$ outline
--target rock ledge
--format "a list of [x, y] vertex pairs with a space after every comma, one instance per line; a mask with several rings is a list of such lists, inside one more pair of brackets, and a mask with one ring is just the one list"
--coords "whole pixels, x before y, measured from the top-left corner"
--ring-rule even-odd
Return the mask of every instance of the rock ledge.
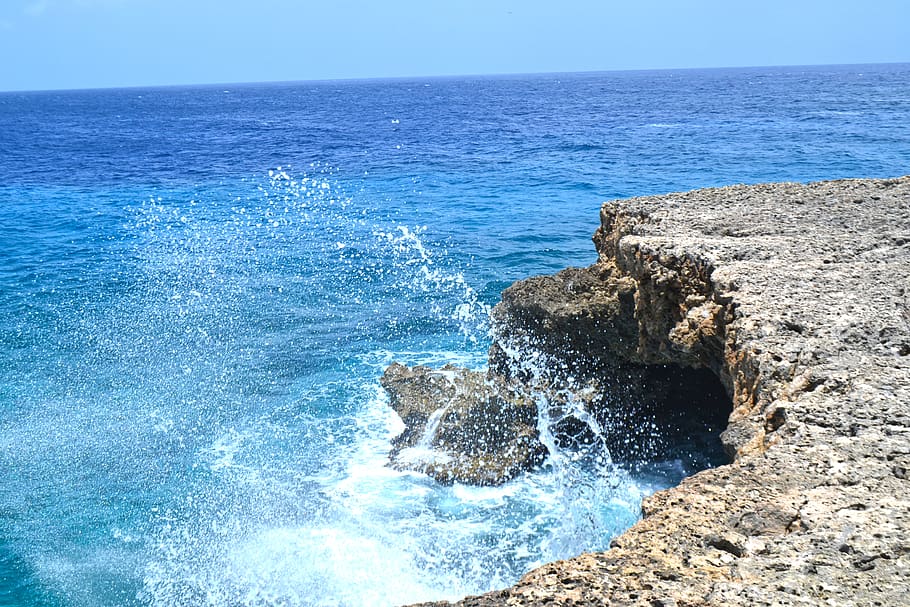
[[514, 587], [461, 601], [459, 605], [638, 605], [659, 606], [734, 605], [906, 605], [910, 594], [910, 176], [897, 179], [737, 186], [604, 203], [595, 241], [600, 257], [593, 267], [522, 281], [506, 291], [494, 315], [501, 334], [491, 353], [491, 369], [503, 358], [502, 340], [526, 334], [572, 354], [581, 366], [615, 359], [645, 365], [669, 363], [712, 370], [734, 403], [723, 440], [733, 463], [703, 471], [644, 501], [642, 521], [614, 541], [609, 551], [549, 564], [529, 573]]

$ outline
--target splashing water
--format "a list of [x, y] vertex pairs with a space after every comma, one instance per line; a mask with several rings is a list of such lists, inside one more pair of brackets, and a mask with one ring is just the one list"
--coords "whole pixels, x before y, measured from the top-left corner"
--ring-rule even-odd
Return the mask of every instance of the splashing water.
[[[466, 282], [463, 273], [444, 270], [434, 266], [433, 257], [420, 240], [420, 234], [426, 231], [425, 227], [417, 228], [413, 231], [406, 226], [397, 226], [398, 234], [377, 231], [373, 234], [391, 247], [392, 254], [402, 266], [416, 268], [417, 272], [410, 277], [410, 285], [414, 288], [434, 296], [429, 309], [438, 319], [446, 319], [457, 322], [460, 333], [476, 346], [480, 342], [479, 337], [486, 332], [490, 306], [480, 301], [478, 293]], [[450, 311], [444, 310], [436, 296], [440, 295], [455, 295], [459, 299]]]
[[[604, 547], [612, 536], [635, 520], [641, 496], [668, 482], [666, 478], [633, 478], [615, 468], [600, 443], [571, 451], [559, 446], [552, 431], [559, 415], [575, 414], [600, 435], [600, 428], [579, 409], [557, 409], [541, 399], [540, 432], [552, 455], [542, 469], [495, 488], [439, 485], [421, 474], [394, 471], [387, 466], [390, 441], [402, 428], [377, 380], [392, 360], [440, 366], [449, 362], [477, 369], [485, 363], [489, 306], [468, 283], [457, 261], [427, 242], [425, 228], [408, 226], [344, 192], [329, 168], [316, 166], [309, 175], [274, 168], [267, 179], [203, 193], [163, 192], [125, 210], [118, 238], [106, 241], [104, 254], [44, 275], [49, 297], [32, 312], [58, 318], [49, 333], [25, 332], [15, 368], [31, 369], [12, 384], [20, 414], [4, 422], [3, 454], [19, 477], [18, 494], [2, 493], [8, 539], [52, 600], [69, 605], [389, 605], [462, 596], [509, 585], [534, 565]], [[81, 285], [62, 300], [51, 293], [67, 284]], [[39, 511], [43, 532], [28, 528], [37, 520], [24, 511]]]

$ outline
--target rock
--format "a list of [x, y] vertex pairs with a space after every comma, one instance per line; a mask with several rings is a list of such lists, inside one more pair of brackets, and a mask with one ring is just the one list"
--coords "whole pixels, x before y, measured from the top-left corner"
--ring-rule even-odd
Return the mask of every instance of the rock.
[[693, 474], [676, 487], [644, 500], [642, 520], [614, 541], [610, 550], [539, 567], [510, 588], [463, 600], [459, 605], [904, 605], [910, 595], [910, 483], [907, 470], [910, 453], [910, 177], [895, 179], [734, 186], [604, 203], [594, 240], [600, 257], [593, 267], [525, 280], [507, 289], [494, 313], [497, 342], [491, 350], [491, 369], [512, 381], [532, 381], [531, 365], [522, 366], [522, 343], [531, 343], [554, 356], [554, 366], [582, 375], [603, 373], [607, 386], [626, 369], [638, 369], [645, 384], [648, 369], [666, 365], [684, 382], [686, 370], [705, 369], [717, 377], [733, 406], [723, 436], [732, 463]]
[[421, 366], [411, 368], [395, 363], [387, 369], [381, 381], [390, 396], [390, 403], [404, 423], [405, 429], [393, 441], [390, 462], [396, 469], [421, 471], [444, 483], [498, 485], [542, 464], [548, 452], [539, 437], [538, 407], [546, 407], [548, 431], [558, 450], [572, 452], [574, 457], [634, 465], [653, 458], [679, 460], [689, 470], [698, 470], [727, 461], [718, 435], [730, 411], [730, 401], [715, 377], [706, 371], [684, 370], [674, 366], [613, 365], [610, 372], [618, 375], [613, 379], [576, 366], [562, 367], [551, 353], [534, 349], [537, 376], [532, 379], [513, 370], [506, 374], [491, 370], [485, 373], [449, 366], [436, 370]]
[[497, 485], [512, 479], [517, 475], [542, 463], [548, 451], [539, 440], [537, 428], [537, 410], [534, 402], [510, 389], [501, 378], [450, 366], [435, 371], [425, 366], [409, 367], [394, 363], [384, 373], [381, 382], [389, 394], [391, 406], [403, 420], [405, 429], [393, 442], [390, 460], [396, 469], [421, 471], [446, 484], [457, 482], [480, 485]]

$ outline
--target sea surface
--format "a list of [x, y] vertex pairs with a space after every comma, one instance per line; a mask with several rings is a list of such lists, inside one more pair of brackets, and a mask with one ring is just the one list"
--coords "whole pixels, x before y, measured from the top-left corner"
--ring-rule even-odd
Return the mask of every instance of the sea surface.
[[485, 366], [489, 311], [512, 280], [595, 261], [591, 238], [603, 200], [735, 183], [894, 176], [910, 173], [910, 64], [286, 83], [0, 94], [0, 606], [379, 606], [464, 596], [511, 584], [536, 564], [606, 547], [612, 537], [636, 521], [642, 496], [675, 484], [699, 464], [699, 453], [629, 466], [586, 464], [556, 449], [542, 468], [496, 488], [440, 485], [424, 476], [386, 467], [391, 438], [402, 428], [378, 382], [390, 362]]

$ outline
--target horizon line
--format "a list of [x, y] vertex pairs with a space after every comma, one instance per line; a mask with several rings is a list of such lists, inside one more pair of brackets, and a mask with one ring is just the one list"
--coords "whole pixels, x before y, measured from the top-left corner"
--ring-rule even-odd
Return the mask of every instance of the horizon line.
[[425, 80], [524, 77], [534, 76], [602, 74], [617, 73], [739, 70], [762, 69], [881, 66], [894, 65], [910, 65], [910, 61], [811, 64], [743, 65], [642, 68], [628, 68], [597, 70], [578, 70], [531, 72], [504, 72], [385, 76], [344, 77], [251, 81], [182, 83], [97, 86], [64, 88], [30, 89], [1, 89], [0, 94], [105, 91], [219, 87], [263, 85], [340, 83]]

